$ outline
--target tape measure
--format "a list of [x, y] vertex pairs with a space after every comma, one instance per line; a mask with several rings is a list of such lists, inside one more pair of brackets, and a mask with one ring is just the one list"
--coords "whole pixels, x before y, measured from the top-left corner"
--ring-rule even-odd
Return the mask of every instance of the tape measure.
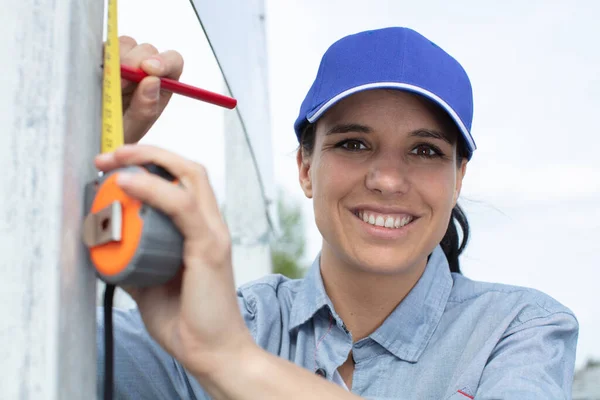
[[143, 173], [142, 168], [175, 183], [174, 178], [164, 169], [155, 165], [133, 166], [116, 170], [103, 176], [86, 186], [86, 207], [89, 211], [84, 221], [84, 241], [88, 247], [91, 260], [99, 277], [107, 283], [118, 285], [142, 287], [160, 285], [174, 277], [182, 265], [183, 237], [174, 224], [164, 213], [133, 198], [124, 193], [116, 182], [117, 173], [124, 171], [135, 173]]
[[113, 151], [124, 144], [122, 105], [121, 77], [120, 66], [120, 52], [118, 36], [118, 13], [117, 0], [108, 0], [107, 27], [107, 39], [105, 44], [103, 78], [102, 113], [102, 130], [101, 153]]
[[[83, 229], [83, 240], [89, 250], [89, 256], [99, 278], [109, 284], [142, 287], [162, 284], [174, 277], [182, 265], [183, 238], [173, 222], [163, 213], [125, 194], [116, 183], [116, 175], [122, 171], [141, 173], [145, 170], [177, 184], [174, 178], [164, 168], [154, 165], [145, 165], [118, 169], [110, 172], [87, 184], [85, 188], [85, 207], [86, 213]], [[108, 0], [107, 27], [107, 39], [105, 43], [103, 78], [101, 153], [112, 152], [124, 144], [120, 54], [118, 34], [118, 17], [117, 0]]]

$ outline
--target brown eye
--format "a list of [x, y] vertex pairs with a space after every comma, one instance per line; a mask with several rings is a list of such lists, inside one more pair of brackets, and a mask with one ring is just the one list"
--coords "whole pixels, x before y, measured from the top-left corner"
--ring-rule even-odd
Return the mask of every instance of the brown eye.
[[428, 145], [419, 145], [415, 147], [411, 153], [421, 157], [429, 158], [441, 155], [435, 150], [435, 149]]
[[366, 147], [361, 141], [355, 140], [346, 140], [336, 145], [350, 151], [360, 151], [366, 149]]

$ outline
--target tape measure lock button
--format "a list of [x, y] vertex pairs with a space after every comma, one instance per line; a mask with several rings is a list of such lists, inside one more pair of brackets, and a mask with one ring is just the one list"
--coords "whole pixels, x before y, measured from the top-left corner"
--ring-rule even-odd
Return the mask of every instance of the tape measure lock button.
[[84, 243], [90, 248], [112, 242], [118, 242], [122, 239], [123, 214], [122, 203], [115, 201], [106, 207], [95, 213], [90, 213], [84, 218], [83, 235]]

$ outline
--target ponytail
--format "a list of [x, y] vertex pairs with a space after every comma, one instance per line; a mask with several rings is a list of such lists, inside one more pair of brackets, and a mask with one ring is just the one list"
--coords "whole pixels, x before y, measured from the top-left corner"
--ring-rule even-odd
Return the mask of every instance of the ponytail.
[[[440, 244], [442, 249], [444, 252], [449, 263], [450, 271], [461, 274], [459, 261], [459, 257], [466, 246], [469, 238], [469, 224], [466, 216], [461, 207], [457, 204], [453, 209], [447, 230]], [[462, 233], [462, 239], [459, 241], [457, 226], [460, 226]]]

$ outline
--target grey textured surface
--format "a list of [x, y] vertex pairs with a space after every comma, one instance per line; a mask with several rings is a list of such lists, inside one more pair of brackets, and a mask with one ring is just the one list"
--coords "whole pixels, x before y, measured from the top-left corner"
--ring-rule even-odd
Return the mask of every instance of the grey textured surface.
[[0, 219], [0, 274], [0, 313], [2, 320], [0, 327], [0, 399], [92, 399], [95, 386], [95, 278], [88, 263], [81, 238], [83, 191], [84, 183], [95, 176], [92, 159], [99, 149], [103, 2], [88, 0], [51, 1], [45, 0], [1, 0], [0, 4], [3, 39], [0, 48], [5, 60], [0, 68], [0, 81], [3, 91], [0, 101], [0, 120], [3, 142], [0, 148], [0, 209], [4, 215]]

